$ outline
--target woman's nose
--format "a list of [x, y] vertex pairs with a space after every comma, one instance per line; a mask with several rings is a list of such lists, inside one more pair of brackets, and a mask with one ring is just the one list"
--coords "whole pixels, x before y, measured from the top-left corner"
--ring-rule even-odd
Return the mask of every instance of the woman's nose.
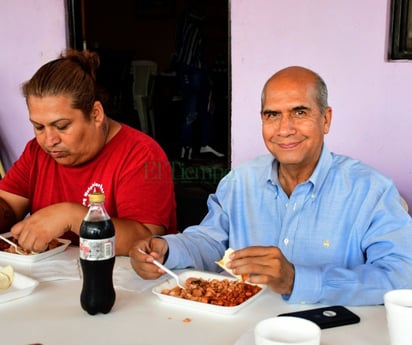
[[46, 130], [44, 134], [44, 137], [46, 146], [51, 147], [59, 143], [60, 142], [60, 138], [57, 132], [53, 130]]

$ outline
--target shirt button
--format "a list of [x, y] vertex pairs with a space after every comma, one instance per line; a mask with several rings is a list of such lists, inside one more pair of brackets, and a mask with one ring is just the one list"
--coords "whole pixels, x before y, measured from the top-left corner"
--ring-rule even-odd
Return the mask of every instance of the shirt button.
[[285, 238], [284, 241], [283, 241], [286, 246], [287, 246], [289, 241], [288, 238]]

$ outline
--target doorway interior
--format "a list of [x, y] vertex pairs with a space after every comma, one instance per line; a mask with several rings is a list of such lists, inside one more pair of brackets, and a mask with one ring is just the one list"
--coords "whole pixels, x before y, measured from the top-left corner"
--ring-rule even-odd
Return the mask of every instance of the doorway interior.
[[[214, 191], [219, 181], [228, 171], [230, 164], [230, 49], [229, 0], [204, 0], [206, 7], [205, 34], [207, 62], [212, 89], [213, 125], [213, 147], [226, 155], [222, 159], [210, 154], [201, 154], [195, 140], [191, 161], [181, 160], [180, 130], [182, 118], [182, 105], [180, 92], [176, 78], [175, 58], [176, 54], [176, 29], [179, 21], [192, 0], [121, 0], [116, 2], [105, 0], [66, 0], [69, 26], [69, 43], [72, 48], [98, 51], [101, 61], [99, 79], [109, 92], [111, 101], [106, 108], [108, 116], [141, 130], [142, 125], [134, 105], [132, 64], [134, 60], [152, 61], [156, 63], [157, 69], [153, 84], [153, 103], [154, 121], [147, 133], [155, 138], [166, 152], [172, 164], [177, 196], [179, 229], [198, 222], [206, 212], [206, 197]], [[194, 139], [198, 138], [199, 124], [194, 122]]]

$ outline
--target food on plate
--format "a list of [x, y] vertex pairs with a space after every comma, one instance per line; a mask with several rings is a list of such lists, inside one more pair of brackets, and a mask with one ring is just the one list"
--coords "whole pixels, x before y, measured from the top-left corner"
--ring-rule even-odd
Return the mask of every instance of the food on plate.
[[239, 275], [235, 275], [232, 271], [232, 270], [226, 267], [226, 265], [230, 260], [229, 256], [235, 251], [231, 248], [228, 248], [225, 252], [223, 257], [221, 260], [214, 262], [222, 268], [227, 272], [238, 279], [240, 279], [243, 281], [245, 281], [246, 280], [248, 276], [247, 274]]
[[[16, 249], [8, 243], [1, 239], [0, 240], [0, 251], [2, 251], [15, 254], [26, 255], [31, 255], [36, 253], [29, 251], [20, 248], [24, 250], [24, 254], [18, 253], [16, 253]], [[56, 239], [53, 239], [48, 245], [48, 246], [45, 251], [54, 249], [55, 248], [61, 245], [62, 245], [62, 243]], [[13, 237], [8, 237], [9, 240], [17, 244], [18, 244], [17, 240]]]
[[166, 295], [189, 300], [199, 302], [215, 305], [228, 307], [229, 306], [236, 306], [244, 302], [258, 293], [262, 288], [257, 285], [248, 284], [241, 281], [225, 279], [207, 279], [192, 277], [186, 279], [185, 284], [186, 288], [183, 289], [178, 286], [171, 289], [164, 289], [160, 292]]
[[0, 291], [6, 290], [7, 289], [12, 285], [14, 278], [14, 270], [12, 266], [8, 265], [0, 269]]

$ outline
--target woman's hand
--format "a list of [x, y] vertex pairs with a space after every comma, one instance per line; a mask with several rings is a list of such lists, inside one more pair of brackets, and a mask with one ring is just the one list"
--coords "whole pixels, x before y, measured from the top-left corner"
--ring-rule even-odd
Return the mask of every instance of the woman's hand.
[[27, 250], [41, 252], [47, 249], [48, 245], [53, 239], [61, 237], [68, 231], [73, 230], [78, 233], [81, 222], [87, 212], [87, 208], [79, 204], [71, 203], [58, 203], [44, 208], [15, 224], [11, 229], [12, 235], [17, 239], [20, 246]]

